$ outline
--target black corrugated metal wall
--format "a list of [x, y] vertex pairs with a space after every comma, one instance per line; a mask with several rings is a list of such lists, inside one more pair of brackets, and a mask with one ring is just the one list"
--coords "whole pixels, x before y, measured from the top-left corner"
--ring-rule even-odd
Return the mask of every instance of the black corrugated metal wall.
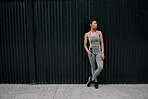
[[87, 30], [86, 25], [88, 21], [92, 18], [97, 18], [101, 31], [103, 32], [105, 45], [105, 54], [106, 58], [104, 62], [104, 69], [98, 78], [100, 83], [148, 83], [148, 68], [147, 64], [148, 58], [148, 42], [147, 37], [148, 29], [147, 31], [148, 21], [148, 9], [146, 0], [78, 0], [24, 0], [6, 1], [2, 0], [4, 1], [0, 1], [0, 25], [1, 53], [0, 79], [0, 83], [86, 83], [87, 79], [90, 74], [90, 66], [87, 55], [83, 47], [83, 39], [84, 35]]
[[26, 22], [26, 10], [25, 1], [19, 1], [21, 2], [15, 1], [11, 1], [13, 2], [0, 2], [0, 31], [1, 49], [1, 64], [0, 68], [1, 76], [0, 82], [3, 83], [29, 83], [28, 67], [27, 42]]

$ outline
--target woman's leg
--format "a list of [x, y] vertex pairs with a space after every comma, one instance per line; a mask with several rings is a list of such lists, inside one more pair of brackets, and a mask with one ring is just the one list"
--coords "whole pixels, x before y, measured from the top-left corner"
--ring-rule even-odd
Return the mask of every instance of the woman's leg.
[[[96, 57], [93, 53], [92, 56], [89, 56], [90, 66], [91, 64], [91, 71], [93, 77], [95, 70], [95, 63]], [[97, 83], [97, 78], [95, 80]]]
[[97, 79], [97, 77], [101, 72], [103, 68], [103, 60], [101, 59], [101, 55], [100, 54], [102, 53], [100, 53], [96, 55], [97, 68], [97, 69], [94, 73], [92, 79], [92, 80]]

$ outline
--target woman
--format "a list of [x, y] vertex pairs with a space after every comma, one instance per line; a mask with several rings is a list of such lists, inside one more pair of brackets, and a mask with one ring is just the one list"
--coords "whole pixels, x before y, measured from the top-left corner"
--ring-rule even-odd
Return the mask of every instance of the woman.
[[[85, 34], [84, 39], [84, 47], [86, 51], [88, 54], [89, 60], [91, 65], [91, 69], [92, 77], [90, 77], [88, 78], [87, 87], [90, 87], [90, 84], [94, 83], [95, 84], [95, 88], [98, 89], [98, 87], [97, 76], [99, 75], [103, 68], [103, 60], [105, 59], [104, 52], [104, 48], [103, 35], [101, 31], [97, 31], [97, 21], [95, 20], [91, 20], [89, 24], [90, 26], [90, 30], [89, 32]], [[97, 64], [97, 69], [95, 69], [95, 61]], [[89, 40], [89, 48], [88, 50], [87, 43]]]

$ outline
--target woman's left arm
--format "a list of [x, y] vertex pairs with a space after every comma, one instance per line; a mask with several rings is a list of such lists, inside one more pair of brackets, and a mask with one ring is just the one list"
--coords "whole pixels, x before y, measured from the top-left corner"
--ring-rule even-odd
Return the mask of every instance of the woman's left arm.
[[99, 33], [101, 46], [101, 57], [103, 61], [105, 59], [104, 50], [104, 46], [103, 35], [101, 31]]
[[99, 33], [101, 45], [102, 53], [104, 53], [104, 46], [103, 35], [101, 31]]

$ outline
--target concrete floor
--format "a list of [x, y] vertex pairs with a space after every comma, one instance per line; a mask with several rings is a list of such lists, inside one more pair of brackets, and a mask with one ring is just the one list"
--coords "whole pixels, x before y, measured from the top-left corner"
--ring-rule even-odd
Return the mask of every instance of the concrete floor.
[[113, 84], [99, 85], [99, 89], [95, 89], [94, 86], [88, 87], [86, 87], [86, 84], [39, 84], [35, 85], [23, 84], [0, 84], [0, 99], [148, 99], [148, 84]]

